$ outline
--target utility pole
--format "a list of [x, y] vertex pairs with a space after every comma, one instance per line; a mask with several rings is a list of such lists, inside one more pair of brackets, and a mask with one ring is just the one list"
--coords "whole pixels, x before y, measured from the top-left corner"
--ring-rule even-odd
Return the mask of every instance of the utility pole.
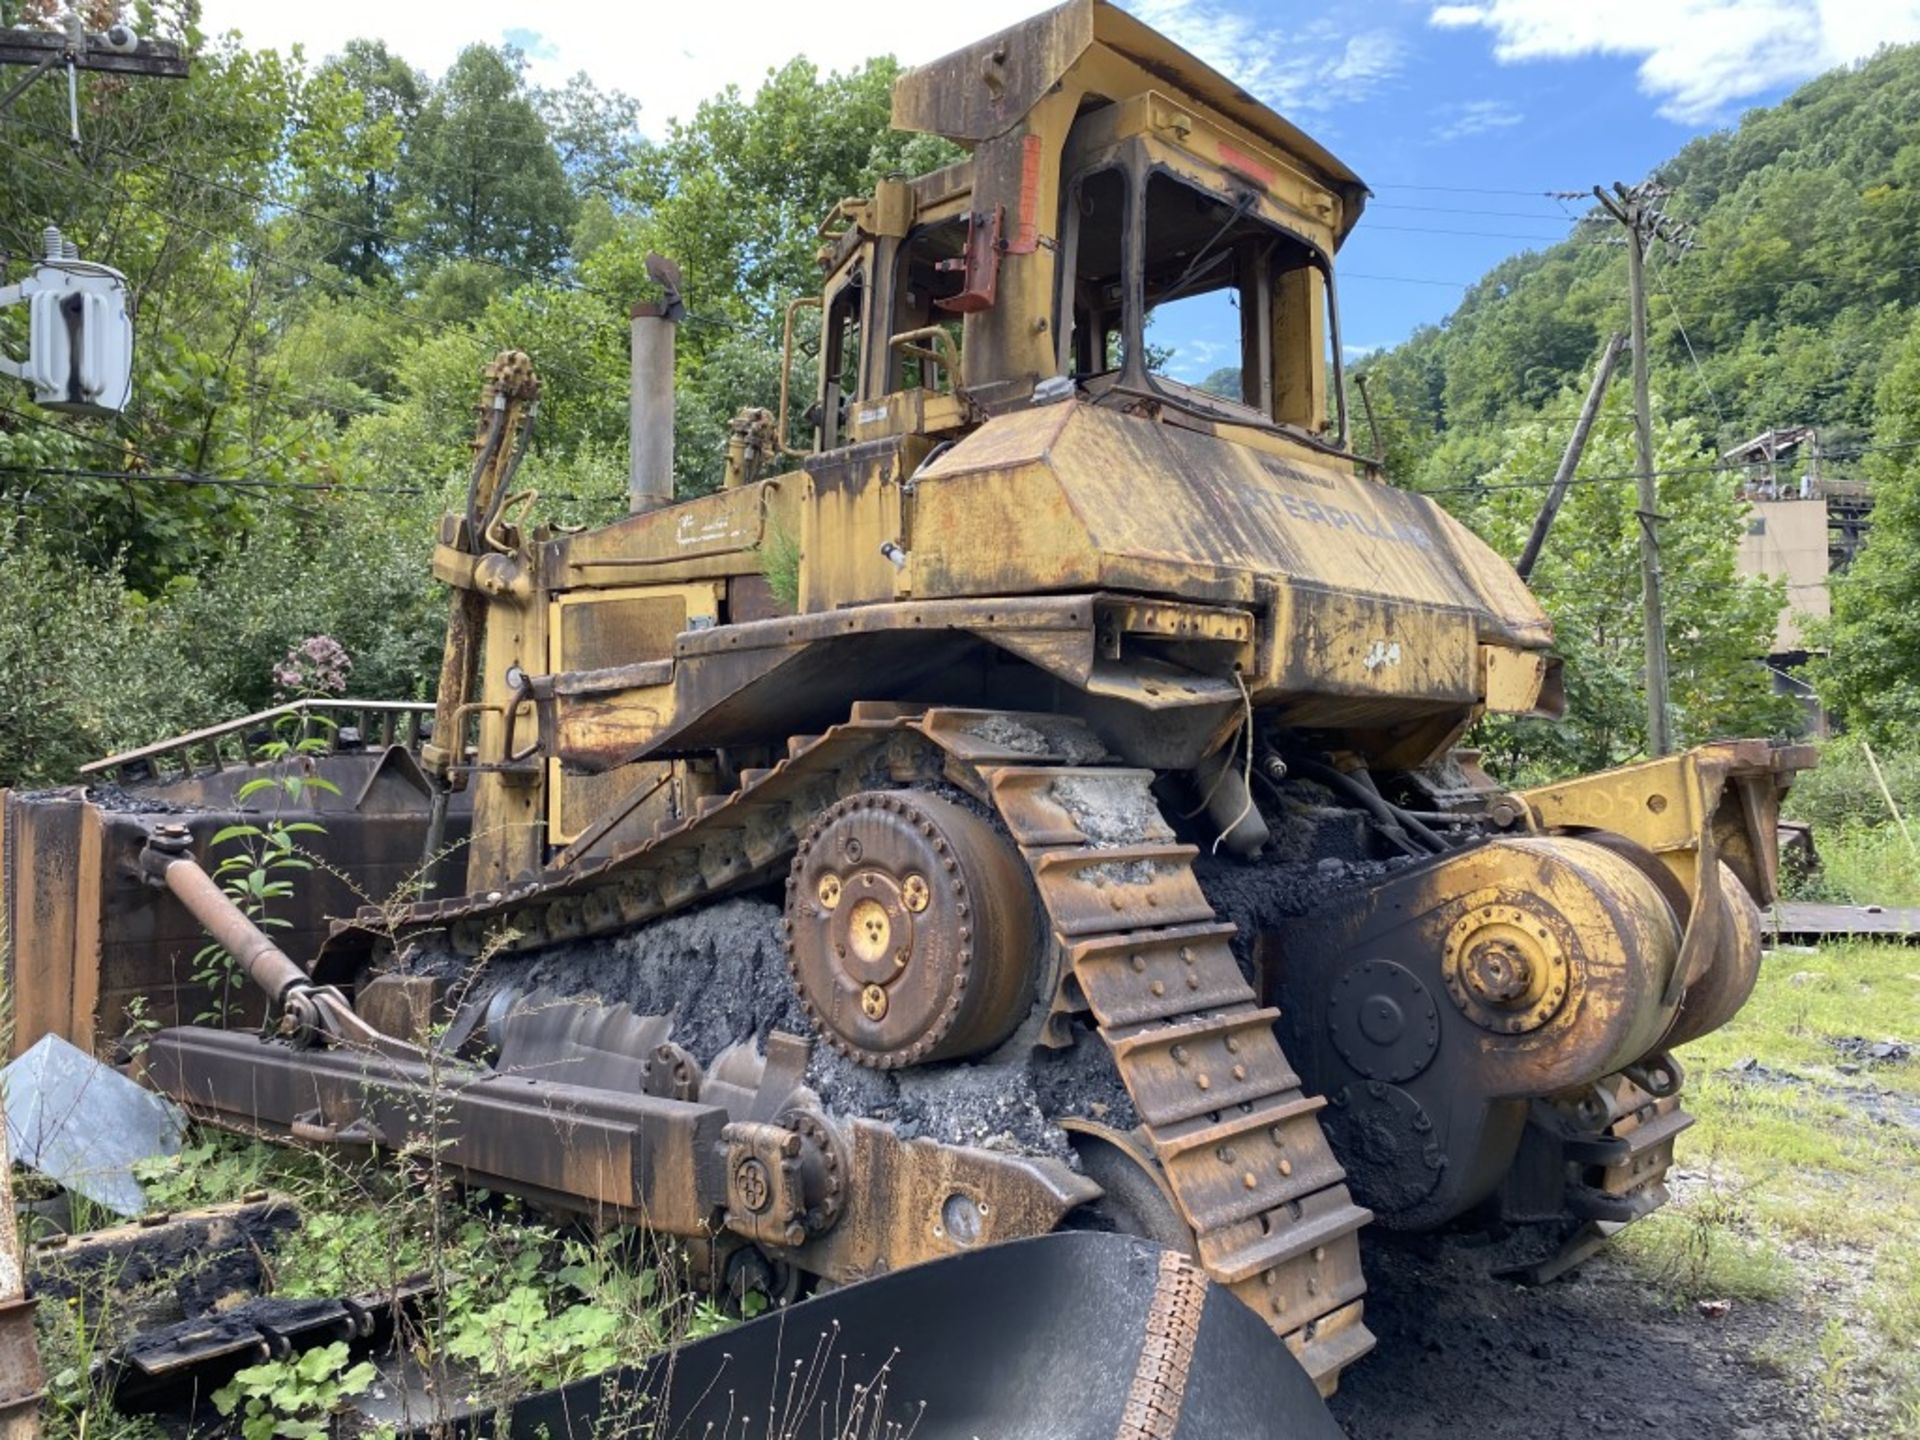
[[1676, 238], [1660, 207], [1669, 191], [1653, 183], [1629, 187], [1616, 182], [1611, 195], [1597, 185], [1592, 192], [1605, 210], [1625, 228], [1628, 257], [1638, 489], [1639, 546], [1642, 576], [1645, 667], [1649, 750], [1654, 757], [1673, 752], [1668, 693], [1666, 638], [1663, 609], [1657, 485], [1655, 481], [1649, 390], [1649, 367], [1644, 266], [1646, 251], [1655, 238]]
[[125, 24], [114, 24], [101, 34], [88, 33], [77, 16], [69, 12], [63, 32], [20, 28], [0, 29], [0, 65], [28, 66], [28, 72], [0, 93], [1, 114], [43, 74], [61, 65], [67, 72], [71, 139], [78, 146], [78, 70], [92, 70], [157, 78], [184, 79], [188, 74], [188, 60], [173, 42], [142, 40]]
[[1522, 580], [1528, 581], [1583, 453], [1626, 336], [1614, 331], [1603, 349], [1588, 392], [1546, 498], [1515, 568]]

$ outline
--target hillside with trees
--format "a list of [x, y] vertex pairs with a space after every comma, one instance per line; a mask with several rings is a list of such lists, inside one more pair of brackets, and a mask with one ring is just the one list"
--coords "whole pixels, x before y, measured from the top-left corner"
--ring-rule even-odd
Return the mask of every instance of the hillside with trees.
[[[142, 6], [142, 33], [182, 35], [195, 52], [191, 79], [162, 85], [90, 76], [82, 89], [81, 146], [68, 144], [64, 86], [35, 86], [0, 121], [0, 247], [18, 268], [47, 222], [128, 275], [140, 310], [133, 405], [116, 421], [80, 421], [38, 411], [17, 387], [0, 398], [0, 685], [21, 701], [0, 719], [0, 783], [57, 782], [92, 755], [274, 702], [274, 665], [307, 636], [330, 635], [347, 649], [355, 695], [423, 696], [433, 682], [444, 606], [425, 570], [432, 524], [464, 474], [479, 365], [504, 346], [530, 351], [545, 382], [536, 445], [522, 475], [555, 523], [605, 521], [625, 504], [627, 306], [650, 293], [643, 258], [656, 249], [684, 265], [690, 316], [681, 333], [676, 466], [683, 493], [716, 485], [728, 415], [775, 398], [781, 307], [814, 285], [815, 226], [834, 201], [891, 172], [929, 170], [951, 156], [941, 143], [887, 131], [891, 59], [832, 75], [796, 58], [749, 97], [731, 90], [642, 136], [637, 101], [581, 78], [543, 90], [511, 48], [468, 47], [444, 75], [424, 75], [374, 40], [329, 57], [285, 57], [191, 30], [185, 3]], [[1773, 424], [1818, 423], [1839, 455], [1920, 426], [1911, 386], [1920, 267], [1906, 246], [1920, 213], [1920, 52], [1906, 50], [1816, 81], [1784, 104], [1689, 146], [1664, 169], [1673, 213], [1698, 220], [1698, 249], [1653, 267], [1657, 426], [1672, 574], [1675, 689], [1685, 736], [1779, 729], [1790, 721], [1756, 666], [1779, 595], [1733, 577], [1732, 548], [1743, 521], [1732, 483], [1708, 466], [1720, 446]], [[1510, 554], [1516, 552], [1604, 334], [1624, 322], [1623, 254], [1591, 235], [1502, 264], [1474, 288], [1451, 319], [1368, 361], [1391, 479], [1432, 492]], [[1631, 437], [1619, 384], [1537, 578], [1561, 624], [1577, 723], [1492, 729], [1480, 739], [1509, 769], [1554, 770], [1627, 758], [1640, 749], [1632, 488]], [[1882, 528], [1839, 607], [1830, 688], [1858, 726], [1920, 724], [1910, 648], [1876, 617], [1885, 602], [1920, 589], [1896, 528], [1918, 525], [1906, 452], [1878, 447], [1857, 462], [1882, 487]], [[0, 24], [45, 20], [48, 0], [0, 0]], [[0, 313], [0, 340], [16, 345], [18, 312]], [[1879, 648], [1840, 641], [1870, 631]]]
[[[1682, 735], [1772, 731], [1788, 721], [1751, 658], [1765, 652], [1777, 599], [1735, 579], [1727, 552], [1743, 525], [1739, 471], [1716, 470], [1718, 453], [1774, 426], [1817, 426], [1829, 473], [1874, 483], [1876, 531], [1854, 572], [1836, 582], [1830, 659], [1816, 675], [1823, 698], [1844, 722], [1894, 741], [1920, 736], [1920, 650], [1911, 617], [1920, 592], [1913, 493], [1920, 272], [1911, 241], [1920, 230], [1920, 51], [1909, 46], [1814, 80], [1778, 106], [1745, 115], [1737, 127], [1695, 140], [1658, 170], [1670, 215], [1693, 225], [1690, 249], [1656, 246], [1649, 260], [1650, 359], [1671, 591], [1669, 633]], [[1591, 223], [1563, 243], [1504, 261], [1470, 290], [1453, 316], [1363, 363], [1380, 418], [1389, 474], [1398, 482], [1436, 494], [1509, 555], [1517, 554], [1608, 333], [1627, 330], [1626, 258], [1613, 223]], [[1576, 723], [1557, 736], [1522, 724], [1493, 742], [1552, 765], [1613, 763], [1639, 748], [1637, 535], [1631, 479], [1634, 458], [1627, 386], [1618, 380], [1534, 582], [1558, 620]]]

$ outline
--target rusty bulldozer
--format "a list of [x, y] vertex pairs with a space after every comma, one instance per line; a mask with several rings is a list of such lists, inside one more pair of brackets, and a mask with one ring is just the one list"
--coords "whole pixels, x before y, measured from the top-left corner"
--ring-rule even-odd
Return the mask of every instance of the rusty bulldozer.
[[[1349, 445], [1332, 262], [1367, 193], [1334, 156], [1221, 76], [1102, 0], [1075, 0], [899, 79], [894, 124], [954, 141], [966, 159], [838, 204], [821, 228], [822, 292], [793, 307], [780, 411], [744, 410], [729, 429], [724, 489], [672, 498], [672, 363], [678, 275], [655, 263], [664, 298], [635, 308], [632, 514], [584, 532], [542, 529], [511, 485], [539, 389], [524, 354], [490, 366], [468, 499], [440, 528], [432, 569], [453, 596], [437, 705], [334, 713], [316, 766], [342, 793], [309, 801], [327, 860], [270, 940], [205, 882], [211, 836], [237, 819], [261, 728], [326, 718], [303, 706], [99, 762], [72, 790], [6, 799], [5, 866], [19, 1045], [50, 1029], [107, 1048], [136, 996], [167, 1024], [143, 1046], [143, 1078], [213, 1124], [374, 1151], [401, 1143], [424, 1091], [442, 1086], [450, 1168], [558, 1209], [677, 1235], [713, 1286], [780, 1298], [1067, 1227], [1128, 1232], [1165, 1245], [1254, 1311], [1326, 1394], [1367, 1353], [1365, 1231], [1483, 1226], [1494, 1263], [1545, 1278], [1659, 1205], [1685, 1112], [1675, 1047], [1726, 1022], [1755, 982], [1779, 797], [1808, 753], [1738, 741], [1527, 791], [1496, 785], [1459, 741], [1481, 715], [1557, 715], [1563, 702], [1547, 617], [1509, 565], [1429, 499], [1391, 487]], [[204, 1001], [182, 972], [205, 927], [239, 960], [274, 1037], [187, 1022]], [[1240, 365], [1198, 382], [1165, 354], [1210, 319]], [[793, 334], [810, 306], [820, 325], [815, 373], [795, 376]]]

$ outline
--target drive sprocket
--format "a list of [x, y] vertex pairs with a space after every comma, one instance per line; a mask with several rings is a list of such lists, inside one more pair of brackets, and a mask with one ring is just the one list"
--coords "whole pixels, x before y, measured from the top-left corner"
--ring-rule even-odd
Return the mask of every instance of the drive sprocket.
[[949, 800], [919, 791], [866, 791], [840, 801], [823, 813], [800, 840], [787, 884], [785, 943], [796, 988], [816, 1028], [839, 1052], [864, 1065], [886, 1069], [976, 1054], [1006, 1039], [1033, 1005], [1037, 943], [1031, 885], [1018, 853], [987, 821]]

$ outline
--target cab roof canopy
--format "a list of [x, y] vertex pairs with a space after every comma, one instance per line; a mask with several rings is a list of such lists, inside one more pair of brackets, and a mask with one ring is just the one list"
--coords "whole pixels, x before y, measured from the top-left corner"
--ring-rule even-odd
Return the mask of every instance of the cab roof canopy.
[[1235, 83], [1146, 25], [1105, 0], [1072, 0], [898, 77], [892, 92], [892, 125], [899, 130], [936, 134], [969, 147], [993, 139], [1013, 127], [1095, 46], [1103, 47], [1159, 78], [1176, 94], [1208, 107], [1311, 170], [1343, 201], [1340, 238], [1350, 231], [1369, 193], [1362, 181], [1332, 153]]

